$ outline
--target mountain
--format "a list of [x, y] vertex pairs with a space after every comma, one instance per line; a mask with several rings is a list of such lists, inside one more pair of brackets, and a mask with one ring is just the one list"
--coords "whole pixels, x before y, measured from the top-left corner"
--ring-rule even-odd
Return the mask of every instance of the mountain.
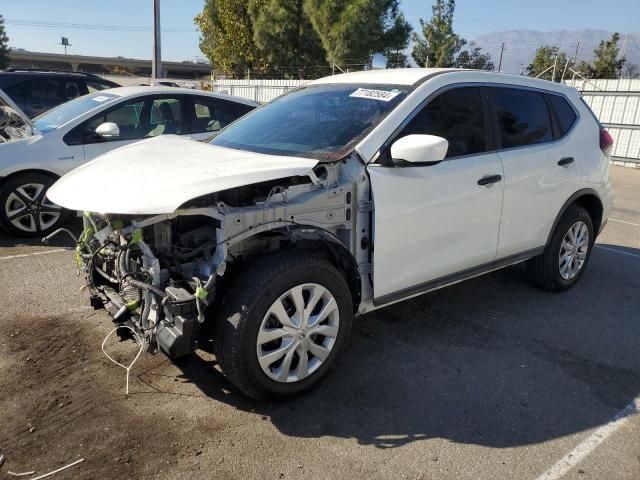
[[[610, 39], [612, 32], [601, 30], [585, 29], [583, 30], [560, 30], [545, 32], [526, 30], [518, 30], [499, 32], [482, 35], [472, 40], [485, 51], [491, 54], [492, 59], [497, 68], [499, 61], [501, 44], [505, 42], [505, 47], [502, 65], [502, 71], [509, 73], [519, 73], [521, 66], [524, 72], [534, 56], [536, 50], [539, 46], [548, 45], [557, 46], [571, 58], [575, 55], [576, 46], [579, 42], [578, 61], [583, 60], [591, 61], [593, 57], [593, 51], [599, 44], [601, 40]], [[619, 45], [625, 56], [630, 63], [640, 66], [640, 32], [622, 35]]]

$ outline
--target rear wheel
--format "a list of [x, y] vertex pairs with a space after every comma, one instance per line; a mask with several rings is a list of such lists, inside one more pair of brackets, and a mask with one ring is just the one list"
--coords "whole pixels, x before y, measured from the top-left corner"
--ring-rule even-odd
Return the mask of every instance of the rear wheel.
[[261, 399], [284, 397], [301, 393], [315, 386], [328, 371], [350, 333], [353, 309], [349, 288], [343, 276], [333, 265], [321, 258], [282, 253], [259, 260], [235, 280], [234, 285], [224, 296], [222, 310], [216, 321], [216, 354], [223, 372], [239, 389], [252, 398]]
[[593, 243], [595, 239], [592, 220], [587, 210], [578, 205], [571, 205], [559, 221], [543, 254], [528, 261], [528, 272], [533, 282], [542, 288], [552, 291], [562, 291], [566, 290], [575, 284], [583, 274], [589, 259]]
[[48, 189], [55, 181], [54, 177], [44, 174], [35, 172], [15, 175], [0, 185], [0, 223], [8, 233], [18, 236], [43, 236], [60, 227], [66, 220], [68, 216], [68, 212], [50, 201], [46, 194]]

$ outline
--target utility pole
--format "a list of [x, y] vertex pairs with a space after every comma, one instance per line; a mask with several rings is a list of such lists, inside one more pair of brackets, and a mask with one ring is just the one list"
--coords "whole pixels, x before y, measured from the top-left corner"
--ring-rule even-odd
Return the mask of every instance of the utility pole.
[[155, 80], [162, 77], [161, 44], [160, 25], [160, 0], [153, 0], [153, 45], [152, 68], [151, 82], [155, 84]]
[[501, 72], [501, 68], [502, 64], [504, 49], [505, 45], [504, 41], [501, 46], [500, 60], [499, 61], [498, 72]]
[[555, 82], [555, 77], [557, 65], [558, 59], [558, 55], [556, 55], [554, 62], [552, 74], [552, 78], [551, 81], [554, 82]]

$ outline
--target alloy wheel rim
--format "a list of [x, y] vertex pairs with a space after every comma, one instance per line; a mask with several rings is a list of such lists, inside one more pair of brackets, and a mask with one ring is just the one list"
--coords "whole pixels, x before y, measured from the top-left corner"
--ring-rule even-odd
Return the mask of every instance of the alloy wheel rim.
[[5, 216], [14, 227], [22, 231], [31, 233], [45, 230], [53, 226], [59, 220], [61, 213], [61, 207], [49, 201], [46, 195], [47, 188], [44, 184], [38, 183], [28, 183], [17, 187], [9, 194], [5, 202]]
[[589, 231], [587, 225], [582, 221], [578, 221], [569, 228], [562, 241], [559, 254], [558, 265], [560, 276], [565, 280], [571, 280], [576, 277], [583, 267], [589, 250]]
[[292, 287], [274, 301], [264, 316], [257, 335], [257, 358], [262, 371], [272, 380], [282, 383], [298, 382], [312, 375], [326, 361], [334, 347], [339, 330], [339, 311], [337, 303], [330, 291], [321, 285], [313, 283], [307, 283]]

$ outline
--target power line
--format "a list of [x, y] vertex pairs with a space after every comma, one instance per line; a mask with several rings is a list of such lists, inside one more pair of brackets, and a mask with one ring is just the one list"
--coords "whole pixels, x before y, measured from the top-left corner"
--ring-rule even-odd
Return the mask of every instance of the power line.
[[[93, 24], [58, 22], [21, 19], [5, 19], [5, 25], [26, 26], [40, 28], [62, 28], [69, 29], [92, 30], [106, 31], [129, 32], [152, 32], [152, 27], [135, 26], [113, 25]], [[172, 33], [181, 33], [194, 32], [197, 28], [194, 26], [190, 28], [182, 28], [172, 27], [163, 29], [163, 32]]]

